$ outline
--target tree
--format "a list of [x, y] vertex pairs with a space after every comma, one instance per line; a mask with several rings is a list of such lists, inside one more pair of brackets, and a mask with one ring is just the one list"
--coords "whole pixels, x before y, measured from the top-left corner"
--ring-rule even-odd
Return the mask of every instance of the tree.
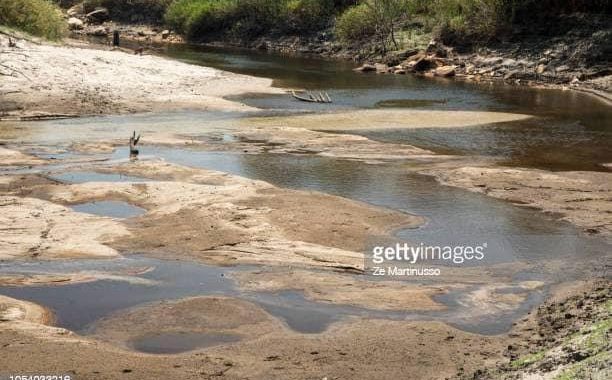
[[392, 43], [395, 49], [400, 49], [395, 34], [401, 22], [405, 20], [408, 15], [408, 11], [409, 5], [408, 0], [366, 0], [365, 3], [370, 10], [375, 23], [376, 35], [380, 42], [383, 55], [387, 52], [389, 43]]

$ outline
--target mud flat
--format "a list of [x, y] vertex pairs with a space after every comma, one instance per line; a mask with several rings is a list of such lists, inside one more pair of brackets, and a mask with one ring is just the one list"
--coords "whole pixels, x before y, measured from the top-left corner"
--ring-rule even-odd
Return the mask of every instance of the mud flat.
[[537, 208], [549, 213], [557, 214], [587, 232], [594, 234], [599, 233], [609, 237], [612, 233], [612, 173], [604, 172], [553, 172], [531, 169], [500, 167], [462, 167], [448, 170], [430, 170], [423, 172], [434, 176], [443, 184], [462, 188], [512, 202], [519, 205]]
[[67, 116], [90, 115], [188, 108], [219, 110], [250, 110], [251, 108], [239, 103], [226, 100], [222, 97], [250, 92], [277, 93], [281, 90], [271, 88], [271, 80], [240, 75], [200, 66], [192, 65], [150, 55], [141, 56], [119, 51], [93, 49], [89, 46], [75, 42], [62, 45], [38, 44], [22, 40], [17, 41], [17, 47], [8, 47], [8, 37], [1, 35], [0, 44], [4, 49], [2, 60], [4, 73], [0, 88], [3, 103], [0, 114], [4, 118], [43, 118], [47, 116]]
[[[263, 181], [255, 181], [219, 172], [189, 168], [158, 161], [142, 161], [107, 167], [106, 171], [151, 178], [159, 180], [141, 183], [89, 182], [78, 184], [42, 184], [27, 188], [19, 185], [20, 177], [13, 177], [13, 194], [4, 196], [3, 213], [7, 225], [17, 229], [3, 256], [9, 258], [30, 255], [41, 257], [107, 256], [117, 254], [117, 250], [129, 252], [145, 252], [166, 256], [176, 255], [221, 264], [248, 263], [289, 264], [358, 269], [363, 267], [362, 250], [368, 238], [388, 236], [391, 228], [416, 226], [423, 222], [422, 218], [320, 193], [280, 189]], [[145, 208], [147, 212], [126, 225], [114, 219], [75, 212], [64, 206], [97, 200], [119, 200]], [[83, 232], [77, 235], [59, 236], [71, 225], [80, 225]]]

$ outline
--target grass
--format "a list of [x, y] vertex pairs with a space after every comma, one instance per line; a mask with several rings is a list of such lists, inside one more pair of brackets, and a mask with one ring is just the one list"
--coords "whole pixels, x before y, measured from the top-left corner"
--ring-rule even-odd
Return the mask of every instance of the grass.
[[536, 353], [535, 353], [524, 356], [518, 359], [514, 360], [510, 362], [510, 366], [514, 369], [518, 369], [526, 367], [541, 360], [545, 357], [545, 351], [541, 351]]
[[56, 40], [60, 39], [65, 35], [67, 28], [66, 23], [62, 16], [59, 8], [52, 2], [48, 0], [0, 0], [0, 25], [6, 26], [20, 30], [32, 35], [42, 37], [51, 40]]

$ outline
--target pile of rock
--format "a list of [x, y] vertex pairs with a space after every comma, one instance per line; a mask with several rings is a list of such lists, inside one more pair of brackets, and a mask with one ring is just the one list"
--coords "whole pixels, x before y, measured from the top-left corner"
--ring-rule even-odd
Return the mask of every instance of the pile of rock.
[[[401, 75], [409, 73], [414, 73], [428, 76], [451, 77], [456, 74], [456, 65], [452, 64], [448, 58], [440, 56], [438, 52], [408, 50], [412, 54], [398, 53], [389, 61], [392, 65], [388, 63], [367, 63], [353, 70], [360, 72], [375, 72], [381, 74], [389, 73]], [[394, 64], [399, 56], [404, 59], [401, 62]]]
[[117, 24], [110, 19], [110, 13], [108, 9], [103, 7], [97, 7], [92, 10], [85, 7], [84, 3], [80, 3], [68, 9], [66, 13], [68, 26], [72, 33], [79, 35], [86, 35], [100, 37], [107, 37], [116, 30], [120, 31], [122, 37], [137, 41], [150, 42], [184, 42], [181, 37], [170, 30], [144, 25], [127, 25]]

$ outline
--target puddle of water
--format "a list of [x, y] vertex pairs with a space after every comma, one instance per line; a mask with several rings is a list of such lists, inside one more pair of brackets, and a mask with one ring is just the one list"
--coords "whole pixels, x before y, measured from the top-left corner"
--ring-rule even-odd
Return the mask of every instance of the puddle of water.
[[63, 182], [70, 183], [77, 183], [75, 184], [90, 182], [146, 182], [151, 180], [145, 178], [120, 174], [108, 173], [100, 173], [92, 171], [68, 171], [61, 173], [48, 175], [49, 178]]
[[138, 216], [144, 214], [146, 210], [123, 201], [97, 201], [93, 202], [89, 202], [70, 206], [74, 211], [115, 218], [128, 218]]
[[145, 336], [132, 341], [130, 345], [134, 349], [141, 352], [155, 354], [174, 354], [210, 347], [227, 343], [237, 342], [241, 340], [240, 336], [231, 334], [211, 333], [185, 332], [168, 332], [166, 333], [161, 333]]
[[[500, 313], [472, 316], [472, 305], [456, 301], [464, 293], [456, 292], [438, 299], [450, 309], [439, 312], [389, 311], [370, 309], [348, 305], [307, 300], [302, 293], [297, 291], [265, 292], [242, 292], [237, 289], [233, 280], [225, 274], [232, 271], [252, 269], [251, 267], [234, 267], [229, 269], [188, 262], [160, 260], [137, 255], [126, 258], [110, 260], [81, 260], [29, 263], [0, 263], [0, 274], [73, 273], [81, 271], [124, 272], [134, 268], [151, 267], [155, 269], [134, 276], [154, 281], [154, 284], [130, 281], [102, 280], [92, 282], [67, 284], [52, 286], [0, 287], [0, 294], [37, 303], [48, 307], [55, 313], [56, 325], [84, 334], [95, 333], [96, 321], [127, 309], [159, 301], [198, 296], [226, 296], [240, 298], [257, 304], [292, 330], [306, 334], [324, 332], [332, 323], [353, 317], [374, 318], [401, 320], [438, 320], [447, 322], [467, 331], [489, 334], [505, 332], [519, 315], [514, 309]], [[163, 351], [182, 344], [179, 339], [167, 348], [161, 340], [145, 340], [143, 344]], [[521, 314], [531, 308], [533, 300], [529, 299], [517, 309]], [[191, 343], [183, 343], [201, 345], [203, 341], [198, 338]]]

